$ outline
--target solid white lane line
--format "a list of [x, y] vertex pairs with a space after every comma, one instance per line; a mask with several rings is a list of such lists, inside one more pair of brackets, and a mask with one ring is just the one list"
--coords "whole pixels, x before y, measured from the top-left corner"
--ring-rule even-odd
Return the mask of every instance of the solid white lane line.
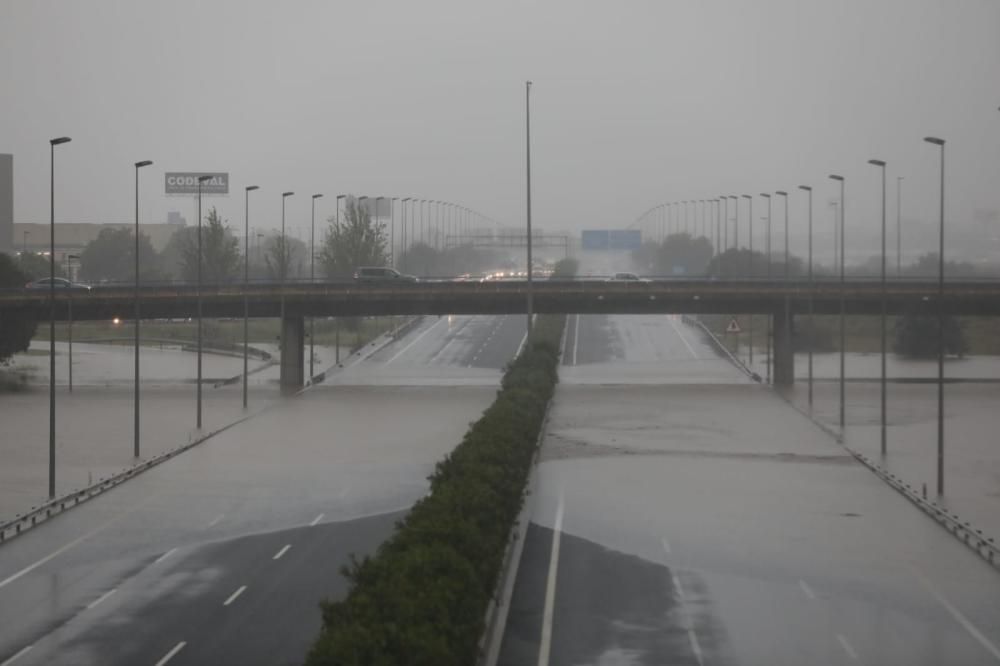
[[87, 607], [87, 609], [91, 609], [95, 607], [116, 592], [116, 588], [113, 588], [102, 595], [94, 601], [90, 603]]
[[290, 549], [291, 545], [289, 544], [284, 546], [278, 551], [276, 555], [273, 556], [273, 560], [278, 560]]
[[570, 320], [568, 316], [564, 321], [564, 330], [561, 338], [560, 355], [561, 362], [565, 365], [567, 362], [566, 349], [568, 342]]
[[176, 552], [177, 548], [173, 548], [164, 553], [153, 562], [153, 564], [157, 564], [168, 558], [171, 555]]
[[186, 643], [185, 641], [181, 641], [162, 658], [157, 662], [155, 666], [164, 666], [172, 658], [185, 647]]
[[392, 357], [386, 362], [386, 365], [390, 364], [410, 349], [433, 329], [445, 319], [440, 317], [439, 319], [418, 336], [409, 344]]
[[673, 328], [684, 344], [693, 358], [697, 360], [699, 358], [697, 354], [680, 329], [676, 323], [673, 318], [668, 320]]
[[838, 634], [836, 637], [838, 642], [850, 658], [855, 661], [859, 660], [858, 653], [854, 649], [845, 636]]
[[798, 584], [805, 596], [811, 600], [815, 600], [816, 596], [807, 583], [803, 580], [799, 580]]
[[228, 606], [234, 601], [248, 588], [245, 584], [239, 588], [224, 602], [223, 606]]
[[572, 365], [577, 365], [577, 357], [579, 334], [579, 330], [580, 316], [578, 313], [575, 318], [574, 335], [573, 349], [572, 358]]
[[666, 554], [670, 555], [671, 553], [671, 549], [669, 543], [665, 537], [661, 538], [661, 543], [666, 553]]
[[560, 493], [556, 514], [547, 580], [538, 663], [539, 666], [548, 666], [550, 657], [555, 592], [560, 544], [564, 510], [564, 498]]
[[693, 628], [689, 628], [687, 631], [692, 650], [695, 656], [699, 666], [703, 666], [703, 658], [699, 643], [695, 632]]
[[678, 577], [676, 574], [672, 574], [672, 581], [678, 596], [683, 602], [685, 598], [684, 590]]
[[0, 666], [8, 666], [32, 649], [34, 645], [28, 645], [0, 664]]
[[517, 358], [521, 353], [525, 345], [527, 338], [527, 333], [526, 331], [515, 353], [514, 358]]
[[952, 616], [968, 633], [972, 636], [995, 658], [1000, 662], [1000, 650], [967, 618], [942, 595], [938, 592], [928, 579], [914, 567], [912, 565], [910, 568], [914, 576], [920, 581], [923, 586]]
[[206, 529], [213, 527], [221, 521], [222, 521], [225, 516], [225, 514], [219, 514], [216, 518], [211, 521], [206, 527]]
[[310, 527], [317, 525], [325, 516], [325, 513], [321, 513], [315, 517], [309, 524]]

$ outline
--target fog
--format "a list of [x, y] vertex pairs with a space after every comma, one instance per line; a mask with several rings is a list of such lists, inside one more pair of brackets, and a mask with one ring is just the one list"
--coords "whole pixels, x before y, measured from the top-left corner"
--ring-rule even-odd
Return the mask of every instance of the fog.
[[[929, 134], [947, 139], [948, 252], [958, 257], [983, 257], [1000, 249], [1000, 90], [1000, 5], [992, 0], [765, 1], [579, 2], [302, 2], [41, 0], [0, 5], [0, 85], [6, 102], [0, 120], [0, 151], [15, 155], [15, 222], [48, 220], [48, 138], [67, 134], [74, 142], [57, 150], [58, 221], [119, 222], [133, 219], [133, 162], [155, 160], [143, 176], [141, 209], [144, 222], [163, 222], [171, 209], [194, 221], [191, 199], [163, 196], [163, 171], [229, 171], [233, 196], [209, 200], [234, 224], [243, 224], [243, 185], [261, 185], [251, 207], [251, 227], [272, 227], [279, 224], [281, 191], [297, 192], [287, 205], [291, 232], [309, 225], [309, 194], [324, 193], [316, 218], [328, 216], [338, 193], [430, 198], [460, 203], [512, 227], [525, 223], [524, 80], [532, 80], [533, 223], [537, 228], [555, 231], [628, 226], [646, 209], [662, 202], [789, 190], [794, 247], [802, 244], [806, 200], [798, 184], [815, 187], [817, 244], [831, 242], [829, 201], [838, 193], [829, 173], [845, 175], [847, 242], [851, 260], [863, 261], [878, 245], [879, 175], [869, 158], [888, 161], [889, 219], [894, 222], [896, 177], [903, 176], [904, 255], [936, 248], [938, 150], [921, 139]], [[765, 208], [758, 197], [753, 212], [757, 219]]]

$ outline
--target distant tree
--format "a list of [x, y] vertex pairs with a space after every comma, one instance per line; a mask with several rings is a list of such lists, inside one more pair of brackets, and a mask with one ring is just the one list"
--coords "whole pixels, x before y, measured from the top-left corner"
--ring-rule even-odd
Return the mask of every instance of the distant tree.
[[[784, 253], [772, 253], [772, 259], [769, 274], [767, 257], [765, 253], [755, 250], [752, 254], [752, 263], [750, 250], [743, 248], [738, 250], [732, 249], [727, 250], [720, 255], [711, 259], [707, 269], [709, 275], [726, 278], [742, 278], [752, 276], [760, 279], [769, 275], [775, 279], [783, 277], [785, 274]], [[790, 277], [800, 277], [806, 274], [805, 263], [798, 257], [790, 256], [788, 264], [788, 273]], [[820, 274], [814, 264], [814, 276]]]
[[[202, 258], [202, 281], [207, 284], [230, 282], [237, 276], [242, 265], [238, 240], [219, 214], [214, 206], [205, 217], [201, 230]], [[197, 279], [198, 265], [198, 226], [180, 228], [173, 234], [163, 252], [167, 265], [166, 270], [176, 270], [175, 275], [186, 281], [192, 282]]]
[[713, 254], [713, 248], [711, 242], [705, 237], [694, 237], [686, 233], [670, 234], [660, 246], [655, 261], [656, 273], [663, 275], [672, 275], [677, 274], [698, 276], [706, 274]]
[[[13, 354], [26, 350], [36, 330], [36, 321], [34, 315], [27, 312], [18, 312], [0, 317], [0, 364], [7, 364]], [[19, 268], [12, 256], [0, 252], [0, 288], [21, 287], [30, 279], [29, 275]]]
[[308, 246], [302, 241], [287, 235], [283, 237], [279, 233], [274, 233], [265, 240], [265, 252], [264, 256], [267, 278], [274, 280], [287, 279], [308, 277], [309, 273], [308, 256]]
[[[134, 282], [135, 256], [135, 237], [132, 229], [123, 228], [119, 229], [106, 228], [101, 230], [97, 238], [87, 244], [80, 256], [80, 279], [93, 282], [107, 281], [118, 282]], [[140, 232], [139, 241], [139, 265], [140, 279], [147, 281], [163, 279], [163, 275], [159, 268], [159, 258], [150, 241], [148, 236]]]
[[[34, 280], [50, 276], [50, 261], [48, 257], [39, 253], [32, 253], [19, 253], [17, 260], [17, 266], [22, 272], [26, 274], [29, 280]], [[66, 277], [61, 263], [57, 261], [55, 265], [55, 275], [58, 277]]]
[[[938, 355], [940, 324], [937, 316], [907, 314], [897, 319], [895, 327], [894, 351], [899, 355], [910, 358], [932, 358]], [[945, 354], [964, 356], [967, 348], [960, 322], [955, 317], [947, 316], [944, 321]]]
[[342, 219], [338, 222], [334, 217], [329, 218], [329, 231], [319, 257], [325, 274], [330, 277], [350, 277], [358, 266], [380, 266], [387, 263], [387, 239], [384, 223], [372, 220], [367, 210], [359, 205], [353, 198], [347, 198], [348, 202]]
[[[903, 267], [903, 273], [908, 276], [929, 278], [939, 276], [939, 253], [929, 253], [921, 256], [913, 263]], [[975, 277], [977, 273], [975, 266], [968, 262], [959, 262], [946, 260], [944, 268], [945, 276], [954, 278], [961, 277]]]
[[416, 243], [405, 250], [399, 257], [399, 270], [404, 273], [419, 275], [423, 276], [438, 273], [437, 269], [441, 262], [440, 254], [432, 247], [424, 243]]

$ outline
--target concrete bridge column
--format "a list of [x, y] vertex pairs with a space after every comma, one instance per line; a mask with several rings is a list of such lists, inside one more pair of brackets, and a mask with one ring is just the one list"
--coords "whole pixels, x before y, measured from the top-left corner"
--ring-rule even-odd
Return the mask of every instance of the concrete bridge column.
[[772, 315], [773, 355], [773, 384], [777, 386], [792, 386], [795, 380], [794, 367], [794, 359], [792, 325], [792, 319], [786, 307]]
[[304, 351], [305, 333], [304, 316], [286, 316], [281, 323], [280, 358], [280, 385], [283, 391], [294, 391], [300, 389], [304, 385], [305, 373], [305, 356]]

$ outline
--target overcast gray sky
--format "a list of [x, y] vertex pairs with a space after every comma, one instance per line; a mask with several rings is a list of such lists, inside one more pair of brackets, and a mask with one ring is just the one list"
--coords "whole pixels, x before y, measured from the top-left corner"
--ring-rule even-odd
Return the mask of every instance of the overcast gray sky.
[[[193, 220], [190, 201], [162, 196], [164, 170], [229, 170], [234, 192], [252, 183], [262, 187], [251, 207], [251, 226], [274, 226], [280, 219], [280, 191], [297, 191], [288, 208], [289, 225], [308, 225], [309, 193], [326, 193], [317, 213], [325, 218], [337, 193], [417, 196], [459, 202], [513, 226], [524, 222], [524, 81], [531, 78], [534, 223], [548, 229], [623, 227], [657, 202], [787, 189], [808, 183], [816, 187], [817, 244], [830, 243], [832, 172], [847, 176], [847, 240], [861, 252], [877, 247], [878, 173], [865, 162], [874, 156], [889, 162], [890, 219], [894, 221], [896, 176], [902, 176], [907, 245], [933, 248], [937, 200], [937, 149], [921, 141], [926, 134], [947, 138], [947, 216], [954, 250], [997, 249], [1000, 200], [1000, 3], [995, 0], [733, 0], [425, 2], [206, 0], [2, 0], [0, 7], [0, 151], [15, 154], [15, 222], [48, 220], [48, 138], [67, 134], [74, 139], [57, 154], [59, 221], [129, 221], [133, 214], [133, 161], [153, 159], [142, 191], [144, 220], [162, 222], [171, 208]], [[243, 226], [243, 196], [213, 200], [234, 225]], [[805, 197], [798, 190], [791, 202], [793, 228], [804, 226]]]

